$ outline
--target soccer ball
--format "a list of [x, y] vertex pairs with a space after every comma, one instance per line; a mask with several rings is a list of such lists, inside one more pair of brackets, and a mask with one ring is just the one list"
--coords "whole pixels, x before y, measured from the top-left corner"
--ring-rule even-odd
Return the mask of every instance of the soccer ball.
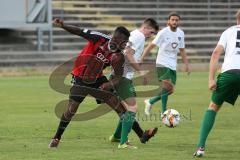
[[165, 111], [162, 115], [162, 121], [164, 125], [171, 128], [175, 127], [179, 124], [180, 120], [180, 113], [174, 109], [169, 109]]

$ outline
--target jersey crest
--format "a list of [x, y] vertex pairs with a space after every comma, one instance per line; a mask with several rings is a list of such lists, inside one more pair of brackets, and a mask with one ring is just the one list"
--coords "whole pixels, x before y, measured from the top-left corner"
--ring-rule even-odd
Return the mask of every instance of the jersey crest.
[[174, 50], [178, 45], [179, 44], [175, 42], [174, 41], [171, 45]]

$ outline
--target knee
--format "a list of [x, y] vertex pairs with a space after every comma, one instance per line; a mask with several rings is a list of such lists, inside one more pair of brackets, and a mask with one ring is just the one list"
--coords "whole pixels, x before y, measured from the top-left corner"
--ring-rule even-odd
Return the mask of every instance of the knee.
[[66, 120], [67, 121], [71, 121], [72, 117], [76, 114], [73, 114], [68, 111], [64, 112], [62, 119]]
[[215, 103], [211, 102], [208, 108], [210, 110], [214, 110], [212, 111], [218, 112], [219, 111], [221, 106], [216, 105]]
[[168, 86], [170, 87], [165, 87], [163, 88], [164, 90], [163, 94], [164, 93], [168, 95], [171, 95], [174, 91], [174, 87], [172, 86]]
[[64, 112], [63, 117], [65, 120], [70, 121], [75, 114], [78, 108], [79, 104], [79, 103], [73, 100], [69, 100], [69, 102], [67, 110]]
[[167, 81], [163, 81], [163, 89], [165, 89], [166, 90], [168, 95], [172, 94], [174, 91], [174, 86], [171, 82]]
[[109, 98], [104, 100], [109, 106], [113, 108], [114, 107], [120, 103], [120, 100], [115, 96], [111, 96], [110, 98], [108, 97]]
[[133, 106], [128, 106], [128, 111], [130, 111], [136, 113], [137, 111], [137, 105], [131, 105]]
[[120, 115], [126, 111], [126, 110], [122, 104], [121, 103], [119, 99], [115, 97], [113, 97], [109, 98], [106, 102], [115, 112], [117, 112], [118, 115]]
[[168, 95], [171, 95], [174, 91], [174, 87], [172, 86], [168, 88]]
[[134, 99], [132, 98], [127, 100], [126, 100], [122, 103], [125, 105], [126, 105], [127, 110], [133, 112], [135, 112], [136, 114], [137, 110], [137, 103], [135, 99], [134, 97]]

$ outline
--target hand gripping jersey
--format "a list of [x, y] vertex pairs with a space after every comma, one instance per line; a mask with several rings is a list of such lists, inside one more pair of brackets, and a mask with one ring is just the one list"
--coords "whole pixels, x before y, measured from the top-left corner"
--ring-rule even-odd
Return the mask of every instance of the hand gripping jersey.
[[110, 37], [106, 35], [99, 32], [87, 30], [88, 29], [83, 29], [79, 36], [80, 36], [88, 40], [88, 43], [83, 49], [78, 56], [74, 64], [74, 67], [72, 73], [75, 76], [80, 78], [85, 82], [89, 83], [93, 83], [97, 80], [96, 79], [103, 76], [103, 69], [107, 67], [108, 66], [112, 66], [112, 67], [114, 71], [115, 75], [122, 75], [123, 73], [123, 68], [124, 58], [123, 54], [119, 51], [115, 52], [111, 52], [108, 47], [108, 43], [110, 39]]

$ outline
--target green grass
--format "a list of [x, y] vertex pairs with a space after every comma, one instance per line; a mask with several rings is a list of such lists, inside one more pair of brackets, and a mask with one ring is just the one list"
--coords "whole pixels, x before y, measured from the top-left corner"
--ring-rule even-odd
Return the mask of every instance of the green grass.
[[[62, 141], [58, 149], [48, 149], [47, 146], [57, 127], [59, 121], [55, 115], [54, 110], [56, 104], [60, 101], [67, 98], [68, 96], [56, 92], [48, 86], [48, 76], [9, 77], [1, 77], [0, 80], [0, 146], [0, 159], [7, 160], [13, 160], [17, 159], [32, 160], [38, 159], [45, 160], [62, 160], [66, 159], [75, 160], [100, 159], [98, 160], [110, 159], [155, 160], [153, 159], [170, 160], [190, 160], [195, 149], [198, 137], [201, 120], [210, 100], [211, 93], [207, 88], [207, 73], [193, 73], [189, 77], [184, 73], [179, 73], [175, 93], [169, 99], [169, 107], [176, 109], [185, 116], [178, 127], [173, 129], [164, 127], [158, 119], [150, 121], [143, 117], [143, 102], [144, 98], [138, 98], [139, 110], [139, 121], [144, 128], [149, 128], [155, 126], [160, 126], [159, 132], [148, 144], [144, 145], [139, 142], [135, 134], [132, 132], [129, 139], [140, 149], [136, 150], [117, 150], [117, 144], [109, 143], [108, 138], [112, 133], [117, 123], [118, 119], [115, 113], [111, 112], [99, 118], [83, 122], [72, 122], [69, 126], [64, 134]], [[234, 108], [225, 103], [217, 117], [214, 129], [208, 137], [206, 154], [204, 159], [215, 160], [237, 160], [240, 156], [240, 152], [239, 148], [240, 144], [240, 126], [239, 109], [240, 101], [238, 100]], [[95, 101], [88, 99], [88, 101], [83, 103], [78, 112], [83, 112], [95, 107]], [[152, 111], [157, 114], [159, 110], [160, 103], [158, 102]]]

